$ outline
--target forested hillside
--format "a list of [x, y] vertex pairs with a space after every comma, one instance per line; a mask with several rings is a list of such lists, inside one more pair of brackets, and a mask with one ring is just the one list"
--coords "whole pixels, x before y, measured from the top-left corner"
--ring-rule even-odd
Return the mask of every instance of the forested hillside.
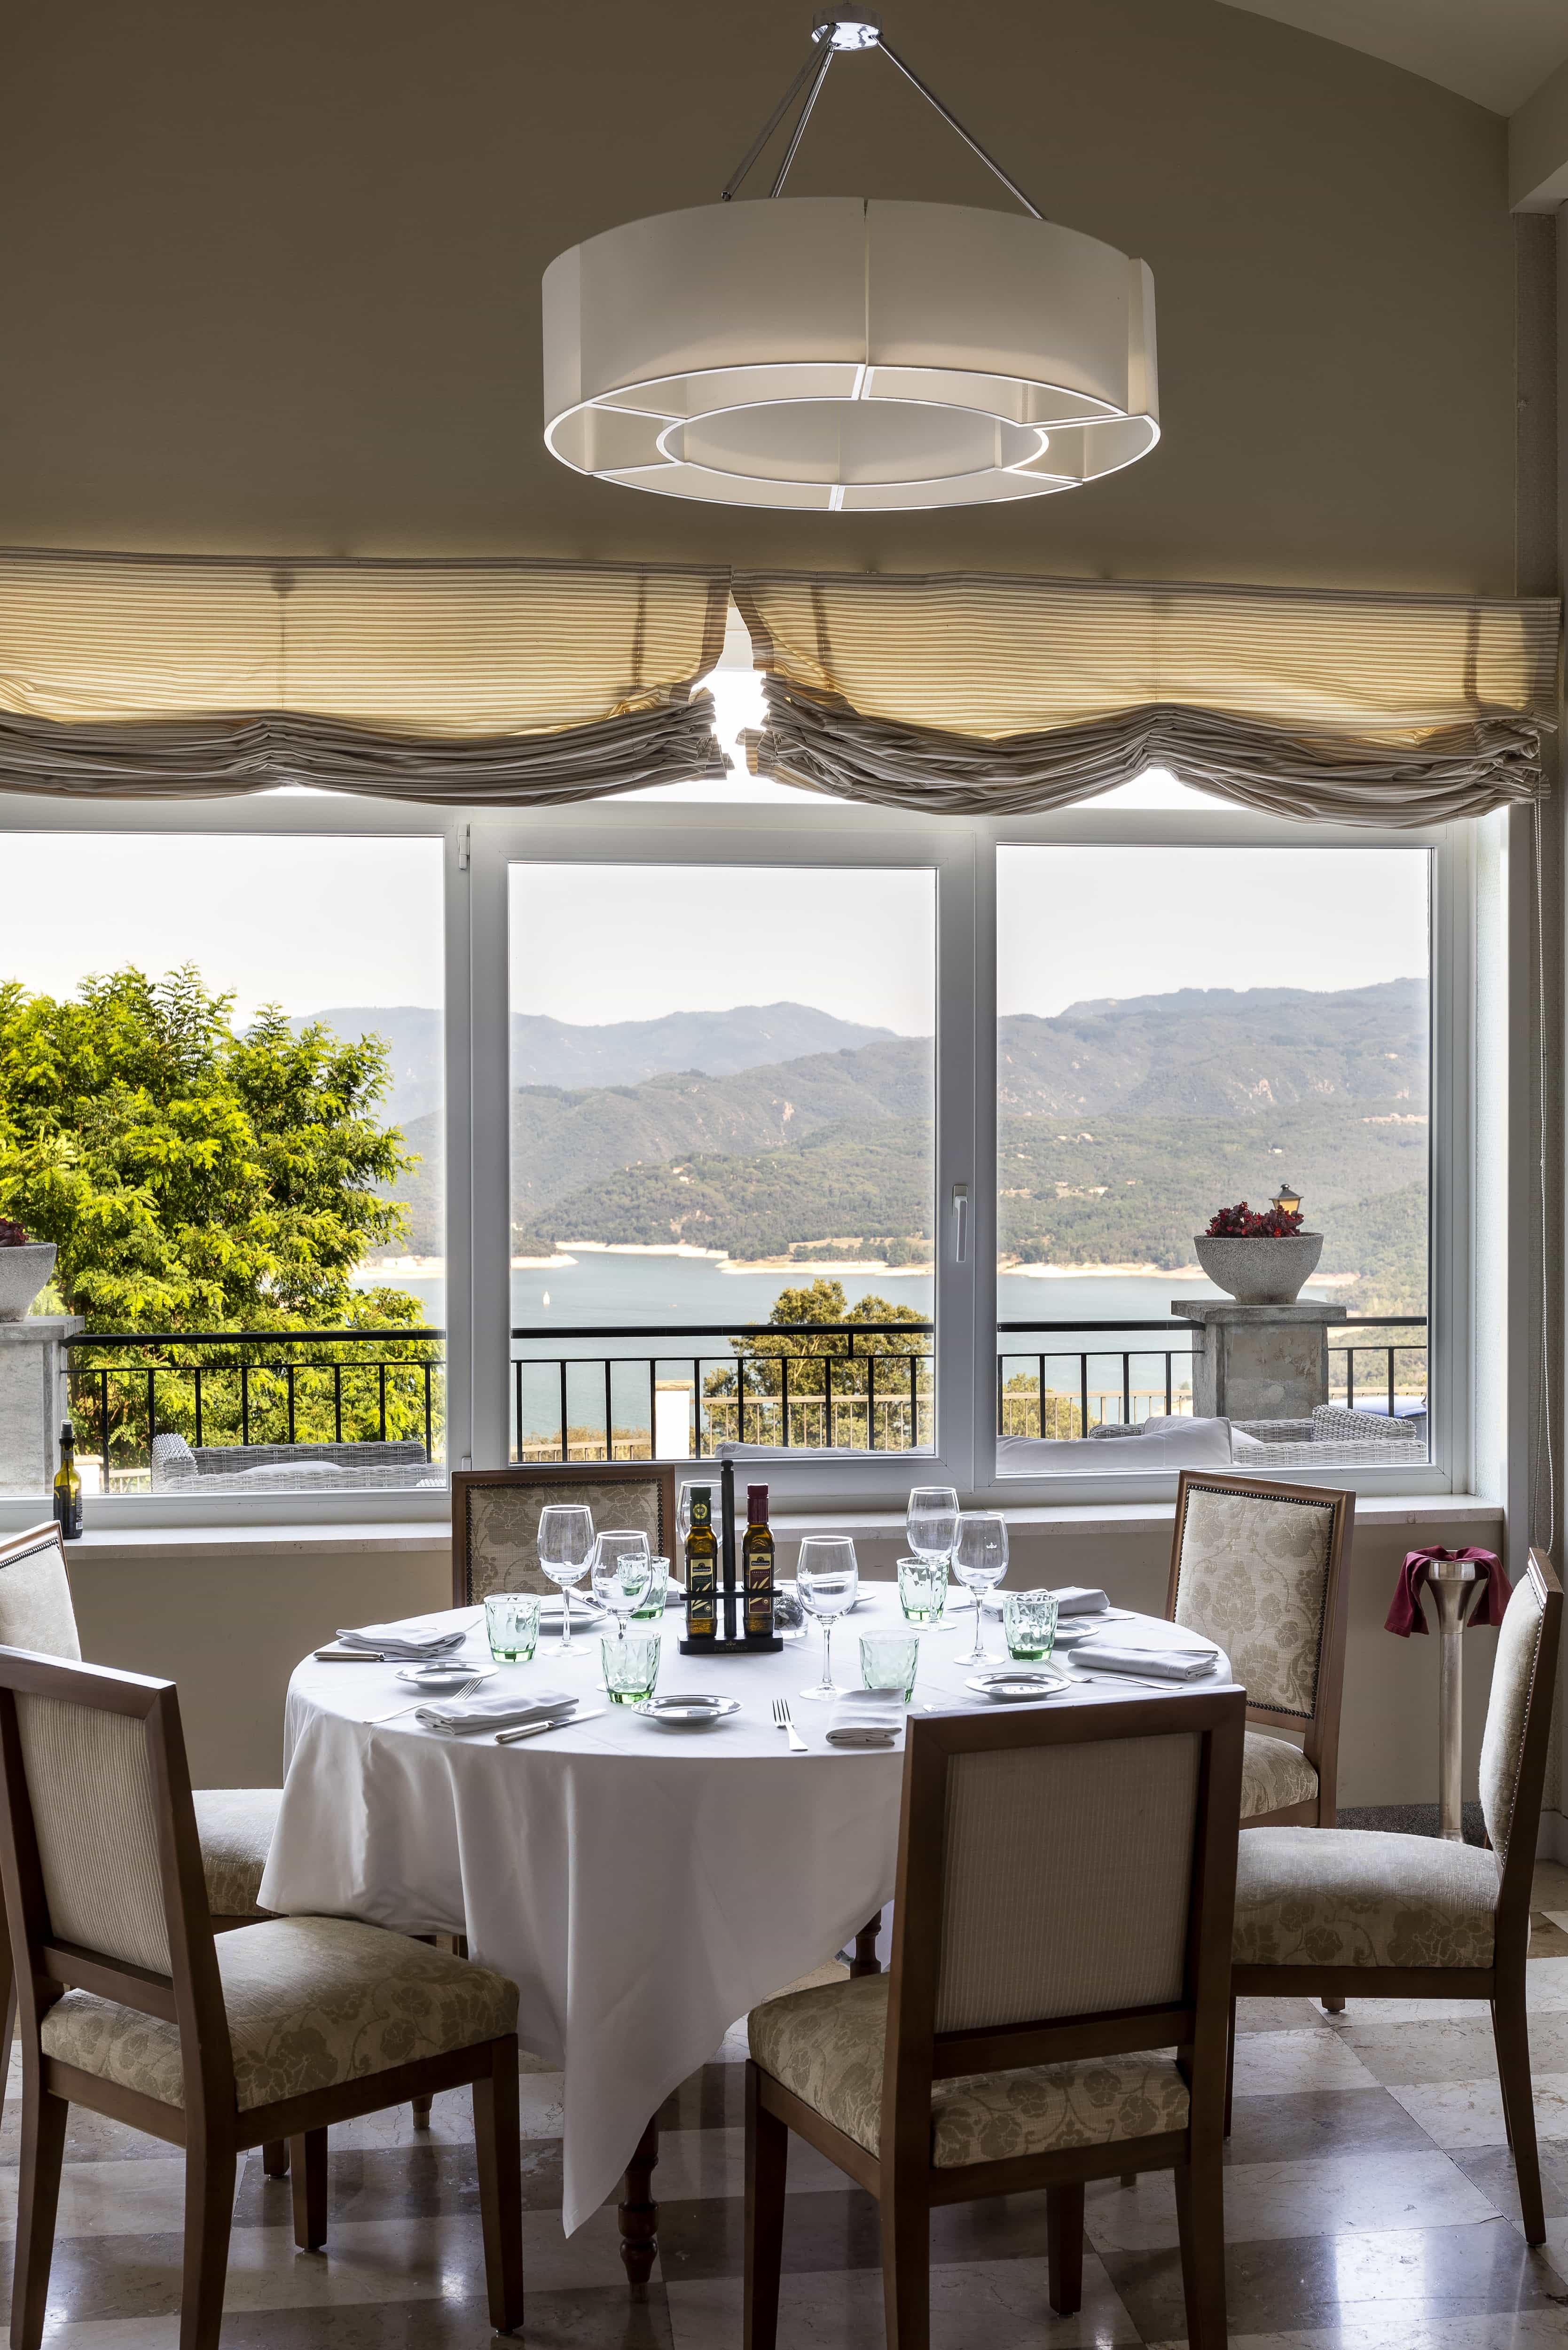
[[[1350, 1301], [1357, 1309], [1417, 1310], [1426, 1294], [1427, 1035], [1424, 985], [1402, 981], [1355, 991], [1197, 992], [1074, 1006], [1056, 1018], [1005, 1017], [999, 1026], [999, 1241], [1003, 1262], [1150, 1263], [1173, 1269], [1192, 1260], [1192, 1236], [1220, 1200], [1265, 1199], [1287, 1176], [1306, 1196], [1310, 1224], [1326, 1234], [1322, 1270], [1363, 1276]], [[742, 1257], [865, 1253], [908, 1263], [930, 1254], [932, 1051], [930, 1041], [879, 1037], [858, 1045], [726, 1071], [666, 1071], [619, 1085], [520, 1087], [513, 1097], [515, 1250], [530, 1253], [573, 1241], [699, 1244]], [[426, 1182], [417, 1176], [406, 1191], [415, 1246], [435, 1253], [441, 1245]], [[410, 1147], [427, 1153], [437, 1140], [433, 1116], [407, 1127]], [[796, 1006], [743, 1015], [799, 1034]], [[716, 1053], [742, 1041], [733, 1035], [709, 1040]], [[549, 1049], [573, 1054], [570, 1030]], [[617, 1050], [654, 1049], [630, 1035]], [[691, 1028], [670, 1038], [702, 1045]]]

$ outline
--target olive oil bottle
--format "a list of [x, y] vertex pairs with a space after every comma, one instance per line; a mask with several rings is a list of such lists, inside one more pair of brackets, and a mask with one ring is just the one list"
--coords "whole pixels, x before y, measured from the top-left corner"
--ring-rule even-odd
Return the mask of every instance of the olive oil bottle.
[[78, 1539], [83, 1532], [82, 1489], [80, 1474], [75, 1463], [73, 1426], [67, 1421], [62, 1425], [60, 1435], [60, 1466], [53, 1482], [53, 1514], [63, 1540]]
[[694, 1486], [691, 1489], [691, 1522], [685, 1546], [687, 1593], [686, 1612], [688, 1638], [715, 1638], [718, 1627], [719, 1573], [719, 1543], [711, 1523], [711, 1487]]
[[753, 1483], [748, 1487], [748, 1522], [742, 1552], [742, 1577], [744, 1598], [743, 1629], [748, 1638], [771, 1637], [774, 1631], [774, 1545], [768, 1522], [768, 1485]]

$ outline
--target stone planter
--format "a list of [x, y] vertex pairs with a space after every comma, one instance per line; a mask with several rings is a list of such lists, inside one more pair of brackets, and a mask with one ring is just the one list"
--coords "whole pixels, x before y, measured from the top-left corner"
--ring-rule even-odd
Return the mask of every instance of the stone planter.
[[25, 1317], [32, 1303], [52, 1276], [57, 1256], [56, 1243], [33, 1243], [0, 1248], [0, 1321], [16, 1321]]
[[1244, 1305], [1278, 1305], [1293, 1304], [1316, 1267], [1323, 1249], [1323, 1234], [1303, 1232], [1281, 1237], [1235, 1237], [1195, 1236], [1195, 1252], [1204, 1274], [1216, 1285]]

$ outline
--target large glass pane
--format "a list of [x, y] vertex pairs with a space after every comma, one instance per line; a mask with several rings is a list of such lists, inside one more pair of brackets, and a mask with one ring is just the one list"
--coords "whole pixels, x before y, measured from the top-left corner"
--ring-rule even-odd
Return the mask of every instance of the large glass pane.
[[[998, 870], [998, 1428], [1001, 1472], [1025, 1475], [1246, 1464], [1259, 1474], [1409, 1464], [1428, 1459], [1429, 875], [1426, 850], [1100, 847], [1005, 847]], [[1321, 1250], [1291, 1235], [1289, 1200], [1299, 1193], [1300, 1232], [1321, 1235]], [[1217, 1215], [1241, 1233], [1215, 1252], [1207, 1229]]]
[[[88, 1494], [153, 1492], [175, 1500], [428, 1486], [444, 1482], [441, 844], [432, 839], [71, 834], [8, 837], [5, 940], [0, 951], [0, 1214], [57, 1250], [53, 1276], [0, 1355], [0, 1492], [39, 1493], [54, 1468], [36, 1431], [69, 1412]], [[43, 1341], [64, 1336], [65, 1364]]]
[[513, 1454], [527, 1461], [703, 1457], [725, 1439], [794, 1450], [910, 1451], [934, 1442], [933, 1296], [935, 878], [930, 870], [519, 863], [511, 868]]

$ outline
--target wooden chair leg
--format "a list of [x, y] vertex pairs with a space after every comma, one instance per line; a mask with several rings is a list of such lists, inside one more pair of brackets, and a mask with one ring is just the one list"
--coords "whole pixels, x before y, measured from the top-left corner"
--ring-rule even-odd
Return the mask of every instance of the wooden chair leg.
[[1084, 2242], [1085, 2189], [1082, 2181], [1047, 2189], [1048, 2291], [1051, 2308], [1059, 2315], [1072, 2315], [1081, 2309]]
[[297, 2136], [288, 2141], [292, 2182], [292, 2202], [295, 2239], [297, 2248], [319, 2251], [326, 2244], [327, 2224], [327, 2132], [324, 2126]]
[[1340, 1994], [1329, 1994], [1323, 1997], [1321, 2003], [1324, 2013], [1338, 2014], [1345, 2012], [1346, 2003], [1345, 1996]]
[[1521, 1981], [1518, 1989], [1494, 2000], [1491, 2008], [1499, 2076], [1516, 2175], [1524, 2236], [1530, 2246], [1539, 2245], [1546, 2240], [1534, 2115], [1524, 1989]]
[[882, 1914], [880, 1910], [856, 1934], [853, 1955], [849, 1969], [851, 1980], [877, 1975], [881, 1972], [881, 1964], [877, 1953], [877, 1942], [881, 1929]]
[[288, 2141], [280, 2139], [264, 2142], [262, 2149], [264, 2173], [268, 2178], [280, 2179], [287, 2178], [289, 2171]]
[[233, 2146], [216, 2147], [195, 2132], [187, 2147], [184, 2206], [184, 2241], [179, 2350], [218, 2350], [237, 2167]]
[[623, 2177], [623, 2195], [618, 2209], [620, 2235], [620, 2256], [629, 2282], [635, 2288], [648, 2283], [658, 2251], [658, 2204], [652, 2194], [652, 2173], [659, 2160], [659, 2134], [657, 2116], [649, 2120]]
[[1121, 2189], [1125, 2190], [1136, 2189], [1137, 2182], [1137, 2173], [1121, 2173], [1118, 2182]]
[[19, 2156], [18, 2192], [10, 2339], [15, 2350], [39, 2350], [45, 2322], [66, 2127], [69, 2109], [67, 2101], [41, 2091], [25, 2095]]
[[1175, 2189], [1181, 2256], [1189, 2350], [1225, 2350], [1227, 2336], [1224, 2263], [1223, 2175], [1218, 2147], [1206, 2158], [1175, 2167]]
[[429, 2128], [433, 2098], [428, 2095], [410, 2098], [410, 2110], [414, 2126], [420, 2129]]
[[759, 2068], [748, 2059], [745, 2070], [745, 2202], [744, 2220], [743, 2350], [774, 2350], [777, 2334], [789, 2133], [786, 2124], [761, 2106]]
[[879, 2207], [887, 2350], [929, 2350], [929, 2210], [923, 2199], [898, 2190], [896, 2175], [885, 2167]]
[[493, 2330], [506, 2334], [522, 2328], [524, 2315], [524, 2275], [517, 2040], [514, 2035], [493, 2043], [492, 2070], [472, 2084], [473, 2112], [490, 2320]]

